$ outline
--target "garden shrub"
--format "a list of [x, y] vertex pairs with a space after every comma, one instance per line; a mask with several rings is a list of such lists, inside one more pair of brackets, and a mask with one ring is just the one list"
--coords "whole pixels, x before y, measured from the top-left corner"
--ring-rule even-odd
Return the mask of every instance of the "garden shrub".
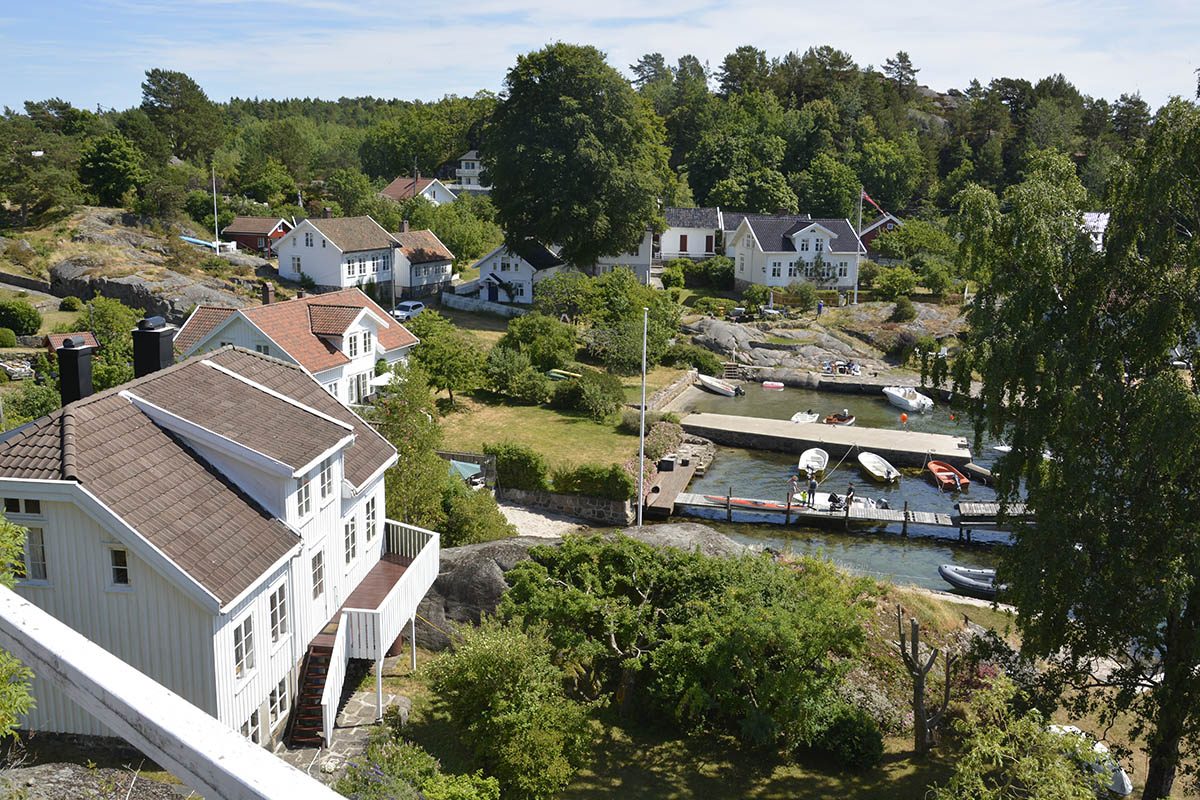
[[918, 275], [906, 266], [896, 266], [894, 267], [881, 267], [873, 282], [873, 287], [877, 296], [884, 300], [893, 300], [903, 295], [911, 294], [915, 289], [918, 283]]
[[12, 329], [18, 335], [31, 335], [36, 334], [42, 323], [42, 316], [32, 304], [19, 300], [10, 300], [8, 301], [0, 301], [0, 327]]
[[787, 290], [789, 299], [793, 301], [792, 307], [801, 312], [807, 312], [813, 310], [816, 306], [819, 298], [818, 291], [814, 285], [806, 281], [795, 281], [788, 285]]
[[728, 299], [716, 297], [700, 297], [694, 299], [692, 310], [696, 313], [712, 316], [720, 316], [737, 303]]
[[860, 288], [868, 288], [874, 286], [874, 282], [878, 276], [881, 267], [878, 263], [871, 260], [864, 260], [859, 265], [858, 272], [858, 276]]
[[728, 290], [733, 288], [734, 264], [732, 259], [726, 256], [715, 256], [704, 260], [677, 259], [683, 268], [685, 285], [698, 288], [711, 288], [721, 290]]
[[440, 529], [443, 547], [455, 547], [517, 536], [517, 529], [509, 523], [500, 510], [491, 492], [470, 489], [454, 473], [447, 482], [441, 499], [446, 520]]
[[546, 370], [565, 367], [574, 359], [578, 345], [577, 335], [574, 327], [553, 317], [535, 312], [510, 319], [506, 332], [496, 345], [523, 353], [534, 367], [540, 370]]
[[685, 282], [685, 268], [675, 260], [665, 265], [660, 276], [663, 285], [665, 289], [682, 288]]
[[12, 329], [4, 327], [0, 327], [0, 347], [15, 347], [17, 344], [17, 338], [15, 333]]
[[80, 297], [73, 296], [67, 296], [60, 299], [59, 310], [62, 311], [76, 312], [82, 310], [84, 304]]
[[701, 373], [711, 375], [720, 375], [723, 370], [722, 361], [712, 352], [705, 348], [691, 344], [678, 343], [668, 348], [662, 359], [663, 364], [678, 368], [695, 368]]
[[553, 406], [560, 409], [580, 411], [587, 414], [597, 421], [602, 421], [616, 412], [624, 403], [624, 389], [618, 377], [597, 370], [585, 369], [578, 378], [558, 382], [554, 387], [551, 401]]
[[647, 458], [657, 461], [669, 453], [675, 452], [683, 441], [684, 430], [677, 423], [660, 421], [656, 423], [648, 430], [645, 441], [645, 454]]
[[527, 446], [509, 442], [484, 445], [484, 453], [496, 456], [497, 482], [500, 487], [525, 490], [547, 490], [549, 469], [543, 456]]
[[915, 307], [911, 299], [906, 296], [901, 296], [896, 301], [889, 320], [893, 322], [905, 322], [910, 321], [916, 318], [917, 314]]
[[555, 492], [622, 501], [631, 499], [635, 494], [635, 482], [620, 465], [607, 465], [587, 463], [576, 466], [566, 467], [554, 470], [552, 474], [552, 484]]
[[[618, 427], [619, 431], [627, 434], [638, 435], [640, 430], [640, 410], [635, 408], [627, 408], [622, 410]], [[678, 424], [681, 416], [673, 412], [649, 411], [646, 414], [646, 423], [648, 428], [658, 422], [665, 421]]]
[[840, 768], [848, 770], [864, 770], [877, 766], [882, 760], [884, 749], [882, 733], [874, 719], [861, 709], [843, 705], [838, 708], [830, 725], [819, 735], [816, 745], [818, 749], [828, 754]]
[[471, 774], [454, 775], [443, 773], [439, 761], [419, 746], [400, 738], [397, 708], [392, 705], [384, 713], [386, 727], [372, 731], [365, 754], [347, 763], [346, 770], [334, 787], [340, 794], [360, 800], [479, 800], [499, 800], [499, 784], [495, 778], [486, 777], [481, 770]]

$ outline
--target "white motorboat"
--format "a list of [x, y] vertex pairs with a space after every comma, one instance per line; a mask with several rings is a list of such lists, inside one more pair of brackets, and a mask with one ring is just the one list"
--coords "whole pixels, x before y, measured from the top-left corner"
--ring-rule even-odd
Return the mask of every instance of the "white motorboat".
[[877, 454], [865, 451], [859, 453], [857, 458], [861, 466], [870, 476], [876, 480], [888, 483], [892, 483], [898, 480], [900, 476], [900, 472], [886, 460]]
[[821, 417], [820, 413], [814, 412], [811, 410], [795, 413], [790, 417], [790, 421], [794, 423], [816, 423]]
[[697, 378], [701, 385], [708, 390], [721, 395], [729, 397], [733, 397], [741, 392], [740, 388], [729, 382], [710, 376], [698, 373]]
[[802, 453], [798, 462], [798, 468], [801, 473], [805, 473], [810, 470], [815, 473], [822, 473], [827, 467], [829, 460], [829, 456], [827, 452], [820, 448], [810, 448]]
[[891, 404], [906, 411], [915, 412], [922, 412], [931, 410], [934, 404], [932, 399], [918, 392], [912, 387], [891, 386], [883, 388], [883, 392]]
[[1053, 735], [1064, 737], [1075, 737], [1081, 740], [1085, 748], [1089, 746], [1094, 755], [1086, 760], [1086, 768], [1103, 778], [1108, 778], [1107, 790], [1113, 795], [1125, 798], [1133, 793], [1133, 785], [1127, 774], [1105, 744], [1097, 740], [1074, 725], [1049, 725], [1046, 730]]

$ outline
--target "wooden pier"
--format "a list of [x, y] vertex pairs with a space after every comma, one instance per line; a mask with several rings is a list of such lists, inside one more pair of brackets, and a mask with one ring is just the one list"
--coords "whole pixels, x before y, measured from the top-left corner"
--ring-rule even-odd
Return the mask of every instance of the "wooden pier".
[[869, 451], [879, 455], [896, 465], [921, 467], [929, 460], [940, 460], [959, 466], [971, 462], [971, 454], [967, 440], [963, 437], [923, 432], [852, 426], [836, 426], [819, 423], [795, 423], [785, 420], [707, 413], [692, 413], [681, 419], [681, 426], [688, 432], [727, 446], [772, 450], [797, 454], [813, 447], [825, 448], [833, 459], [840, 459], [855, 451]]
[[674, 513], [677, 500], [696, 474], [698, 467], [696, 461], [689, 459], [688, 464], [676, 463], [672, 470], [658, 472], [646, 495], [644, 509], [644, 515], [649, 518], [666, 518]]
[[[956, 518], [960, 527], [993, 527], [997, 525], [1000, 513], [1000, 504], [996, 502], [981, 502], [961, 501], [955, 505], [957, 510]], [[1008, 506], [1006, 518], [1011, 520], [1024, 521], [1032, 518], [1023, 503], [1015, 503]]]
[[712, 500], [703, 495], [691, 493], [680, 493], [674, 505], [719, 510], [731, 516], [733, 511], [745, 511], [785, 518], [785, 523], [794, 522], [818, 527], [831, 525], [882, 526], [898, 525], [906, 531], [908, 524], [944, 527], [957, 527], [953, 516], [945, 513], [905, 509], [887, 509], [854, 504], [848, 509], [829, 511], [827, 495], [821, 495], [816, 508], [810, 508], [795, 502], [790, 509], [756, 508], [735, 504], [740, 498], [733, 497], [729, 504], [723, 497], [718, 500]]

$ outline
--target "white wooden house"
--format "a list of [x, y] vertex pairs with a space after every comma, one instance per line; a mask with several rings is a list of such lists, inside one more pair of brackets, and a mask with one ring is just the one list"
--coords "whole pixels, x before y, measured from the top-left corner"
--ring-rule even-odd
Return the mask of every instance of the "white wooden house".
[[278, 256], [280, 278], [299, 282], [304, 277], [311, 278], [320, 288], [333, 289], [362, 286], [368, 283], [385, 283], [392, 280], [393, 251], [399, 244], [385, 229], [368, 216], [357, 217], [308, 219], [300, 223], [287, 235], [276, 242], [273, 248]]
[[[773, 215], [739, 214], [737, 225], [726, 242], [726, 254], [734, 259], [735, 287], [740, 291], [753, 284], [783, 288], [796, 281], [807, 281], [827, 289], [852, 290], [857, 283], [859, 265], [865, 256], [865, 249], [847, 219], [813, 219], [805, 215]], [[731, 216], [727, 211], [725, 217], [727, 223]]]
[[429, 229], [408, 231], [406, 221], [404, 229], [392, 235], [399, 242], [394, 261], [395, 298], [403, 299], [426, 297], [450, 288], [452, 282], [454, 255], [442, 241]]
[[175, 341], [175, 349], [185, 358], [232, 344], [301, 365], [327, 391], [344, 404], [358, 404], [375, 391], [371, 383], [379, 359], [391, 364], [405, 360], [418, 341], [412, 333], [357, 288], [239, 309], [219, 306], [199, 305], [180, 330]]
[[[58, 353], [64, 407], [0, 437], [0, 492], [8, 518], [28, 528], [23, 570], [16, 592], [235, 730], [264, 745], [280, 738], [289, 722], [293, 742], [328, 743], [349, 657], [380, 661], [407, 624], [415, 625], [416, 605], [438, 575], [438, 534], [384, 519], [384, 472], [397, 459], [393, 447], [296, 365], [230, 345], [170, 366], [172, 330], [159, 321], [135, 332], [135, 371], [140, 376], [125, 385], [92, 395], [89, 348], [67, 343]], [[34, 678], [35, 707], [21, 723], [30, 730], [99, 735], [110, 732], [48, 682]]]
[[718, 235], [723, 228], [721, 208], [693, 208], [667, 207], [663, 209], [666, 226], [663, 232], [654, 236], [654, 259], [663, 262], [679, 258], [698, 260], [717, 255]]
[[555, 251], [533, 240], [529, 240], [514, 248], [502, 244], [473, 265], [480, 270], [478, 282], [481, 300], [531, 305], [536, 284], [564, 268], [565, 264]]
[[415, 177], [407, 176], [398, 176], [380, 192], [380, 196], [399, 202], [405, 201], [414, 197], [422, 197], [435, 206], [454, 202], [458, 196], [437, 178], [426, 178], [419, 175]]

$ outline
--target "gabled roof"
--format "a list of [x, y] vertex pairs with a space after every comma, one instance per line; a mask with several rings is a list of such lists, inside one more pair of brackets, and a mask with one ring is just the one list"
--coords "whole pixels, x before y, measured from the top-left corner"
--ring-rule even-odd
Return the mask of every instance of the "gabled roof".
[[238, 348], [226, 347], [73, 403], [0, 437], [0, 477], [76, 481], [224, 605], [241, 595], [299, 543], [299, 537], [174, 434], [157, 425], [145, 409], [146, 404], [290, 465], [302, 465], [323, 447], [354, 436], [345, 452], [346, 476], [357, 487], [388, 464], [395, 452], [388, 443], [296, 366]]
[[218, 326], [235, 313], [238, 309], [222, 306], [200, 304], [196, 307], [183, 326], [177, 333], [174, 339], [174, 346], [176, 351], [181, 354], [186, 354]]
[[847, 219], [814, 219], [806, 215], [745, 215], [744, 218], [757, 238], [764, 252], [795, 252], [795, 247], [791, 237], [797, 233], [818, 224], [833, 234], [830, 244], [830, 253], [866, 252]]
[[401, 250], [412, 264], [419, 264], [442, 261], [454, 261], [454, 255], [430, 229], [394, 233], [393, 237], [400, 242]]
[[663, 210], [666, 221], [667, 227], [699, 228], [716, 230], [720, 224], [719, 220], [720, 214], [718, 208], [695, 208], [665, 207]]
[[[367, 311], [377, 324], [377, 340], [387, 352], [417, 344], [416, 337], [356, 287], [334, 292], [241, 309], [222, 309], [228, 312], [221, 322], [213, 325], [201, 336], [188, 335], [186, 348], [179, 343], [194, 321], [190, 318], [176, 338], [176, 348], [185, 355], [214, 335], [228, 317], [238, 313], [309, 372], [317, 373], [349, 362], [349, 358], [336, 346], [323, 337], [341, 336], [360, 314]], [[204, 314], [214, 316], [216, 312], [207, 307]]]
[[[782, 215], [776, 215], [746, 212], [730, 211], [722, 211], [721, 214], [725, 231], [736, 231], [744, 219], [775, 219]], [[785, 215], [795, 219], [803, 218], [805, 219], [812, 218], [807, 214], [799, 214], [797, 215]]]
[[859, 235], [861, 236], [869, 233], [884, 225], [889, 222], [896, 226], [903, 226], [904, 222], [900, 219], [889, 212], [884, 212], [875, 220], [860, 231]]
[[406, 200], [422, 193], [433, 183], [438, 183], [444, 190], [453, 195], [438, 179], [425, 177], [398, 176], [379, 193], [383, 196], [398, 201]]
[[237, 216], [230, 224], [223, 229], [222, 234], [232, 234], [267, 235], [271, 233], [282, 224], [291, 227], [291, 223], [282, 218], [276, 217], [244, 216]]
[[340, 250], [344, 253], [361, 251], [387, 249], [397, 244], [394, 238], [370, 216], [336, 218], [310, 218], [306, 221], [314, 227]]
[[510, 251], [519, 256], [531, 265], [537, 271], [562, 266], [565, 262], [551, 249], [545, 245], [533, 239], [527, 239], [515, 246], [509, 246]]
[[479, 160], [478, 150], [473, 149], [468, 151], [459, 157], [458, 161], [469, 160]]
[[74, 339], [76, 343], [80, 343], [84, 346], [95, 348], [99, 348], [99, 344], [94, 335], [89, 331], [84, 331], [80, 332], [60, 333], [49, 333], [44, 339], [44, 344], [52, 353], [57, 351], [61, 347], [66, 339]]

